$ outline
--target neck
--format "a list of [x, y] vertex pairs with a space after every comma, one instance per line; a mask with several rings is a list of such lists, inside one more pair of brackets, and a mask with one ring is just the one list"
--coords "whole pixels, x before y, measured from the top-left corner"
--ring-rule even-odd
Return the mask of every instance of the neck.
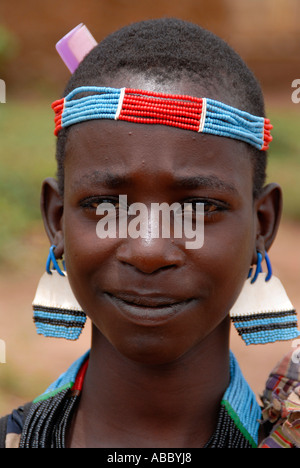
[[111, 345], [97, 330], [93, 330], [93, 343], [90, 355], [90, 359], [80, 403], [70, 434], [70, 445], [82, 445], [82, 435], [85, 434], [85, 443], [92, 446], [115, 447], [181, 447], [204, 446], [214, 431], [222, 397], [229, 383], [229, 323], [226, 319], [213, 333], [187, 353], [172, 363], [157, 365], [146, 365], [129, 360], [114, 349]]

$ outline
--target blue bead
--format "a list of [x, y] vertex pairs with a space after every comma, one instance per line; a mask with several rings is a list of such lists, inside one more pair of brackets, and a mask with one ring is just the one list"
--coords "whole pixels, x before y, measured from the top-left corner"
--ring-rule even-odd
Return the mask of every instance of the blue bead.
[[299, 332], [296, 327], [286, 329], [279, 329], [267, 330], [259, 332], [255, 332], [242, 334], [243, 339], [247, 345], [254, 344], [261, 344], [272, 343], [278, 341], [282, 341], [294, 339], [299, 337]]
[[39, 334], [41, 334], [46, 337], [61, 338], [67, 339], [70, 340], [74, 340], [78, 339], [82, 330], [81, 328], [73, 327], [65, 327], [61, 326], [61, 327], [55, 325], [47, 324], [43, 324], [37, 323], [36, 326], [38, 335]]

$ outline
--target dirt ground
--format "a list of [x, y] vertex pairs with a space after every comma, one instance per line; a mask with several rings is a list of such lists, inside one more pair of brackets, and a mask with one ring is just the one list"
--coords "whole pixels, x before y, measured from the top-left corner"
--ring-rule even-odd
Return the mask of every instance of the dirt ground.
[[[62, 340], [47, 339], [36, 335], [32, 319], [31, 303], [35, 292], [36, 286], [42, 272], [42, 262], [32, 255], [32, 264], [27, 264], [22, 271], [1, 272], [0, 277], [0, 338], [6, 342], [6, 364], [0, 364], [0, 415], [5, 413], [17, 405], [36, 396], [42, 391], [79, 356], [90, 347], [90, 324], [88, 323], [80, 339], [76, 342], [66, 342]], [[270, 250], [270, 256], [275, 274], [280, 277], [296, 309], [300, 312], [300, 224], [283, 221], [275, 243]], [[246, 347], [234, 329], [232, 331], [231, 348], [238, 359], [245, 376], [257, 395], [262, 391], [267, 375], [283, 354], [291, 351], [292, 342]], [[47, 247], [46, 240], [37, 239], [30, 239], [25, 246], [30, 257], [37, 244], [43, 260]]]

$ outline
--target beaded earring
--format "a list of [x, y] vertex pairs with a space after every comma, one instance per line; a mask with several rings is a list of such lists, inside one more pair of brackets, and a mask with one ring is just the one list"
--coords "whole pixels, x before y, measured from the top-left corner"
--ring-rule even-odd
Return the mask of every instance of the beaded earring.
[[236, 302], [230, 312], [231, 319], [237, 331], [247, 345], [254, 344], [262, 344], [293, 339], [297, 338], [300, 334], [297, 328], [297, 315], [295, 310], [289, 299], [283, 286], [279, 279], [273, 275], [271, 263], [267, 253], [265, 253], [265, 259], [267, 266], [267, 273], [262, 272], [262, 263], [263, 257], [261, 253], [257, 251], [257, 265], [253, 276], [252, 277], [253, 268], [250, 269], [248, 277], [240, 294]]
[[[70, 340], [75, 340], [79, 338], [86, 321], [86, 316], [77, 301], [71, 289], [63, 263], [63, 271], [59, 266], [54, 254], [54, 244], [50, 249], [46, 265], [46, 271], [43, 275], [39, 283], [33, 303], [34, 321], [38, 333], [48, 337], [64, 338]], [[51, 270], [51, 261], [54, 267]]]

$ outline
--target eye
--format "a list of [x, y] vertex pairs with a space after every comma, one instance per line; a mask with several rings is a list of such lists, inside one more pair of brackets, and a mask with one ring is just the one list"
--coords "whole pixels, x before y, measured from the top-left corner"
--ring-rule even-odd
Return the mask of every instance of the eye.
[[209, 217], [216, 214], [220, 213], [229, 208], [227, 203], [211, 199], [194, 199], [184, 202], [183, 207], [183, 212], [188, 215], [195, 215], [203, 210], [204, 216]]
[[100, 216], [106, 214], [117, 214], [118, 216], [123, 213], [123, 214], [127, 214], [127, 205], [121, 202], [120, 201], [119, 197], [107, 197], [91, 196], [93, 197], [88, 197], [80, 201], [80, 206], [83, 210], [96, 215]]

